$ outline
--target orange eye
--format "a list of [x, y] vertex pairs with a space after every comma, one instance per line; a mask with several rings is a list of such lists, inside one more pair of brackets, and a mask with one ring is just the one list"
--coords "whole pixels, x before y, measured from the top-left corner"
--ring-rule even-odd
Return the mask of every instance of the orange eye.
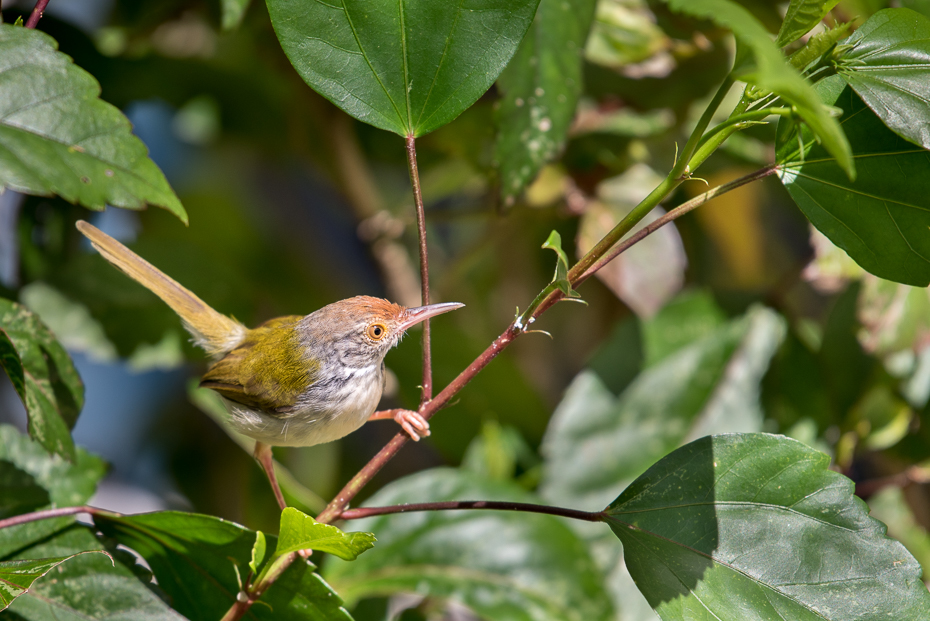
[[383, 339], [387, 332], [386, 326], [379, 323], [370, 325], [367, 329], [367, 336], [373, 340], [377, 341]]

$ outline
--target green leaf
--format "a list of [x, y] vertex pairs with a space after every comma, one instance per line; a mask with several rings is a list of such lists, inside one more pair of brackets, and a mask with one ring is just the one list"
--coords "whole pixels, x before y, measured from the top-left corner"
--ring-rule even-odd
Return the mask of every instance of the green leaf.
[[812, 63], [818, 60], [835, 46], [839, 40], [843, 38], [855, 22], [846, 22], [826, 30], [811, 37], [804, 46], [792, 53], [789, 59], [790, 64], [800, 71], [804, 70]]
[[848, 177], [855, 178], [855, 169], [850, 147], [836, 119], [832, 118], [812, 88], [786, 60], [765, 29], [747, 10], [729, 0], [665, 0], [673, 10], [711, 21], [732, 31], [738, 43], [751, 52], [754, 62], [751, 67], [738, 71], [735, 77], [774, 93], [795, 107], [797, 113], [814, 132]]
[[372, 533], [364, 532], [345, 533], [333, 525], [319, 523], [313, 518], [291, 507], [286, 507], [282, 513], [278, 541], [274, 556], [278, 557], [288, 553], [306, 549], [316, 550], [329, 553], [347, 561], [355, 560], [363, 552], [374, 547], [375, 537]]
[[[174, 608], [190, 619], [220, 619], [235, 601], [250, 574], [250, 564], [257, 564], [259, 539], [256, 532], [234, 523], [210, 516], [170, 511], [115, 518], [96, 516], [94, 521], [103, 533], [140, 554], [150, 566], [159, 586], [170, 597]], [[348, 621], [348, 616], [339, 597], [312, 571], [313, 565], [299, 559], [293, 563], [260, 600], [271, 606], [258, 605], [251, 607], [246, 619], [302, 620], [307, 619]], [[267, 537], [271, 545], [275, 545], [275, 538]]]
[[224, 31], [228, 31], [233, 30], [239, 27], [249, 6], [251, 0], [221, 0], [221, 26]]
[[301, 77], [315, 90], [355, 118], [402, 136], [421, 136], [451, 121], [478, 99], [491, 86], [516, 51], [533, 18], [539, 0], [468, 0], [462, 3], [442, 2], [399, 3], [382, 0], [335, 0], [331, 2], [283, 0], [266, 0], [273, 26], [284, 51]]
[[[85, 503], [94, 493], [97, 483], [105, 473], [105, 464], [101, 459], [78, 447], [75, 462], [71, 463], [58, 456], [47, 453], [42, 446], [28, 438], [10, 425], [0, 425], [0, 463], [7, 463], [31, 477], [35, 484], [45, 490], [50, 501], [38, 506], [27, 506], [37, 499], [35, 490], [28, 492], [27, 502], [14, 511], [18, 513], [25, 511], [53, 507], [76, 506]], [[0, 559], [4, 558], [27, 545], [43, 539], [73, 521], [74, 517], [62, 517], [0, 529]]]
[[884, 9], [872, 16], [844, 42], [844, 46], [852, 46], [837, 62], [837, 71], [882, 121], [894, 132], [913, 143], [930, 150], [930, 24], [930, 19], [908, 9]]
[[[479, 617], [496, 621], [535, 620], [587, 621], [605, 619], [610, 615], [610, 604], [603, 591], [602, 579], [583, 544], [561, 520], [549, 515], [483, 511], [445, 511], [383, 516], [361, 521], [357, 526], [378, 533], [378, 546], [351, 563], [330, 559], [324, 575], [347, 600], [409, 592], [456, 601], [472, 609]], [[530, 501], [534, 498], [515, 485], [489, 482], [455, 469], [434, 469], [398, 480], [381, 489], [367, 504], [380, 506], [406, 502], [474, 499]]]
[[33, 511], [48, 504], [50, 500], [48, 491], [39, 485], [31, 474], [22, 470], [9, 461], [0, 459], [0, 519]]
[[625, 561], [639, 588], [663, 619], [689, 618], [726, 620], [765, 619], [794, 619], [862, 621], [894, 618], [901, 621], [925, 619], [930, 615], [930, 594], [921, 580], [921, 568], [901, 544], [886, 537], [884, 525], [868, 517], [867, 505], [853, 495], [853, 482], [829, 469], [829, 457], [791, 439], [764, 434], [734, 434], [703, 438], [673, 452], [642, 475], [607, 508], [608, 522], [624, 546]]
[[255, 542], [252, 549], [251, 557], [249, 563], [249, 567], [254, 575], [258, 574], [260, 568], [264, 562], [267, 549], [266, 539], [264, 533], [261, 531], [257, 531]]
[[500, 169], [502, 196], [507, 204], [512, 204], [529, 182], [533, 180], [544, 164], [558, 156], [562, 149], [583, 87], [582, 54], [596, 4], [595, 0], [541, 0], [534, 21], [515, 56], [496, 83], [503, 94], [497, 116], [499, 131], [495, 149], [495, 157]]
[[837, 4], [839, 0], [791, 0], [775, 43], [776, 47], [782, 47], [795, 41], [808, 32], [821, 21], [826, 14]]
[[27, 592], [34, 582], [62, 563], [81, 554], [91, 553], [93, 551], [86, 551], [62, 557], [39, 559], [6, 561], [0, 563], [0, 611], [4, 610], [18, 597]]
[[542, 246], [543, 249], [549, 249], [554, 251], [557, 255], [557, 263], [552, 281], [568, 298], [580, 298], [580, 294], [572, 288], [571, 283], [568, 278], [568, 272], [569, 268], [567, 255], [561, 247], [561, 239], [560, 235], [557, 231], [553, 230]]
[[0, 299], [0, 365], [4, 368], [27, 411], [30, 436], [50, 452], [74, 461], [75, 449], [70, 432], [83, 405], [84, 387], [68, 354], [47, 327], [30, 311], [16, 302]]
[[99, 98], [100, 86], [92, 76], [72, 63], [70, 57], [58, 52], [55, 40], [40, 31], [0, 24], [0, 138], [0, 185], [28, 194], [57, 195], [91, 209], [102, 210], [107, 204], [139, 210], [148, 204], [164, 207], [187, 223], [186, 212], [161, 172], [148, 156], [145, 145], [130, 132], [130, 123], [117, 109]]
[[[814, 144], [814, 139], [806, 129], [802, 129], [800, 140], [796, 129], [784, 120], [780, 122], [776, 145], [779, 177], [801, 210], [816, 227], [867, 271], [886, 279], [922, 287], [930, 283], [930, 238], [925, 234], [930, 226], [930, 213], [926, 208], [926, 199], [930, 192], [930, 177], [927, 173], [927, 153], [888, 130], [881, 121], [837, 75], [817, 82], [816, 88], [826, 102], [844, 109], [841, 123], [849, 138], [861, 176], [854, 182], [850, 182], [822, 146]], [[804, 145], [802, 154], [798, 142]]]
[[[146, 581], [140, 580], [137, 572], [145, 574], [144, 569], [135, 566], [135, 557], [111, 548], [107, 556], [103, 547], [90, 530], [83, 526], [71, 525], [57, 532], [52, 536], [21, 550], [15, 557], [26, 560], [57, 558], [77, 556], [71, 560], [52, 569], [50, 575], [32, 585], [29, 591], [16, 599], [8, 609], [15, 620], [46, 621], [53, 619], [61, 621], [97, 620], [102, 621], [128, 620], [139, 621], [183, 621], [183, 617], [173, 610], [152, 591]], [[88, 551], [99, 552], [98, 554], [79, 554]]]

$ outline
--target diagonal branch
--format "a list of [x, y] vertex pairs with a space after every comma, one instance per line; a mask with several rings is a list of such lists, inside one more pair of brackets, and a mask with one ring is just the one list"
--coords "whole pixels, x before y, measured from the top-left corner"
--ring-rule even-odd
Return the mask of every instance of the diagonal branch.
[[36, 4], [33, 10], [25, 24], [26, 28], [32, 29], [36, 28], [38, 22], [43, 15], [49, 0], [37, 0]]

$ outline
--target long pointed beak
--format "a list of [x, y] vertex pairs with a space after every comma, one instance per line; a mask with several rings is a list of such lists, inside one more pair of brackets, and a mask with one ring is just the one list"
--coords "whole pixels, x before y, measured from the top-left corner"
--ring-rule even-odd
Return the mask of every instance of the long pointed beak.
[[406, 309], [405, 318], [402, 323], [397, 327], [401, 330], [405, 330], [418, 323], [430, 318], [465, 306], [461, 303], [439, 303], [425, 306], [410, 308]]

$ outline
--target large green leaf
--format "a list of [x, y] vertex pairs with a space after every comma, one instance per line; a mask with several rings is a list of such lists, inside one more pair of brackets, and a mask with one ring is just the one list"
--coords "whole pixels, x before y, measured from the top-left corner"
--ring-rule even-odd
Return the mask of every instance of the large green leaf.
[[361, 0], [266, 0], [275, 31], [287, 56], [301, 77], [314, 89], [355, 118], [403, 136], [421, 136], [456, 118], [490, 87], [516, 51], [533, 18], [539, 0], [464, 0], [460, 2]]
[[[160, 587], [170, 598], [173, 607], [190, 619], [218, 619], [233, 605], [249, 574], [254, 549], [264, 546], [265, 542], [256, 532], [234, 523], [210, 516], [169, 511], [114, 518], [97, 516], [95, 522], [103, 533], [140, 554], [152, 569]], [[341, 600], [312, 570], [312, 565], [299, 558], [261, 599], [266, 605], [259, 604], [252, 607], [244, 618], [285, 620], [298, 619], [347, 621], [349, 617], [341, 605]]]
[[33, 476], [6, 460], [0, 460], [0, 519], [29, 512], [48, 504], [50, 500], [48, 492], [38, 484]]
[[885, 9], [872, 16], [843, 43], [852, 47], [837, 60], [837, 71], [863, 100], [893, 132], [926, 149], [930, 149], [930, 19], [908, 9]]
[[500, 127], [494, 155], [500, 170], [502, 197], [511, 203], [535, 177], [544, 164], [557, 156], [563, 147], [583, 85], [582, 70], [582, 55], [596, 4], [595, 0], [541, 0], [533, 24], [515, 56], [497, 81], [502, 94], [497, 120]]
[[886, 537], [884, 525], [868, 517], [867, 505], [853, 495], [853, 482], [829, 469], [829, 457], [791, 439], [763, 434], [733, 434], [703, 438], [673, 452], [642, 475], [607, 508], [609, 524], [624, 546], [625, 560], [637, 585], [663, 619], [707, 619], [726, 620], [773, 619], [867, 621], [892, 618], [898, 621], [926, 619], [930, 616], [930, 594], [921, 580], [921, 567], [900, 543]]
[[760, 429], [762, 415], [758, 402], [759, 384], [785, 332], [784, 321], [771, 310], [757, 308], [743, 318], [722, 326], [703, 338], [668, 355], [639, 375], [619, 398], [614, 396], [594, 372], [583, 371], [571, 384], [552, 418], [543, 443], [545, 462], [541, 493], [549, 501], [578, 508], [599, 510], [653, 463], [688, 439], [725, 431], [752, 431]]
[[764, 27], [749, 11], [729, 0], [665, 0], [673, 10], [709, 20], [732, 31], [738, 43], [752, 53], [752, 63], [742, 64], [735, 77], [776, 94], [796, 108], [798, 114], [820, 139], [827, 150], [837, 161], [844, 172], [851, 178], [855, 177], [855, 168], [850, 147], [836, 119], [832, 118], [811, 86], [786, 60]]
[[[356, 526], [378, 533], [378, 545], [352, 563], [333, 560], [326, 565], [326, 576], [347, 600], [355, 601], [364, 597], [406, 592], [454, 600], [471, 608], [482, 618], [498, 620], [593, 620], [608, 617], [611, 606], [603, 591], [602, 580], [583, 543], [558, 518], [536, 514], [482, 511], [460, 511], [383, 516], [362, 521]], [[454, 469], [434, 469], [398, 480], [378, 492], [367, 504], [386, 505], [405, 502], [474, 499], [503, 500], [533, 500], [527, 493], [513, 484], [493, 483]]]
[[100, 86], [92, 76], [72, 63], [71, 58], [57, 51], [56, 41], [40, 31], [0, 24], [0, 188], [8, 187], [24, 193], [43, 195], [55, 194], [92, 209], [102, 210], [107, 204], [139, 210], [148, 204], [164, 207], [186, 222], [186, 212], [161, 172], [149, 157], [143, 143], [131, 134], [129, 121], [114, 107], [99, 98]]
[[37, 580], [62, 563], [78, 555], [91, 552], [87, 551], [62, 557], [24, 560], [19, 560], [0, 562], [0, 611], [4, 610], [18, 597], [26, 593], [33, 584]]
[[795, 41], [808, 32], [821, 21], [825, 14], [837, 4], [839, 0], [791, 0], [775, 43], [779, 48]]
[[75, 459], [75, 448], [70, 432], [76, 421], [84, 400], [84, 387], [68, 354], [47, 327], [30, 311], [16, 302], [0, 299], [0, 364], [5, 370], [27, 410], [30, 435], [49, 451], [71, 460]]
[[817, 83], [816, 88], [826, 102], [844, 109], [841, 123], [853, 148], [860, 175], [856, 182], [849, 181], [833, 159], [806, 129], [802, 127], [800, 139], [795, 128], [785, 121], [780, 122], [776, 147], [780, 179], [807, 218], [835, 244], [843, 249], [866, 270], [883, 278], [922, 287], [930, 283], [930, 212], [926, 207], [930, 189], [930, 159], [925, 151], [901, 138], [887, 128], [840, 77], [832, 76]]
[[[66, 563], [58, 565], [48, 576], [32, 585], [28, 592], [16, 598], [9, 608], [13, 619], [33, 621], [90, 621], [183, 621], [183, 617], [173, 610], [152, 591], [148, 585], [150, 576], [144, 569], [135, 565], [135, 556], [116, 550], [108, 550], [113, 558], [101, 554], [81, 554]], [[104, 548], [89, 529], [83, 526], [71, 525], [34, 545], [24, 548], [15, 558], [29, 560], [69, 557], [85, 551], [104, 552]]]

